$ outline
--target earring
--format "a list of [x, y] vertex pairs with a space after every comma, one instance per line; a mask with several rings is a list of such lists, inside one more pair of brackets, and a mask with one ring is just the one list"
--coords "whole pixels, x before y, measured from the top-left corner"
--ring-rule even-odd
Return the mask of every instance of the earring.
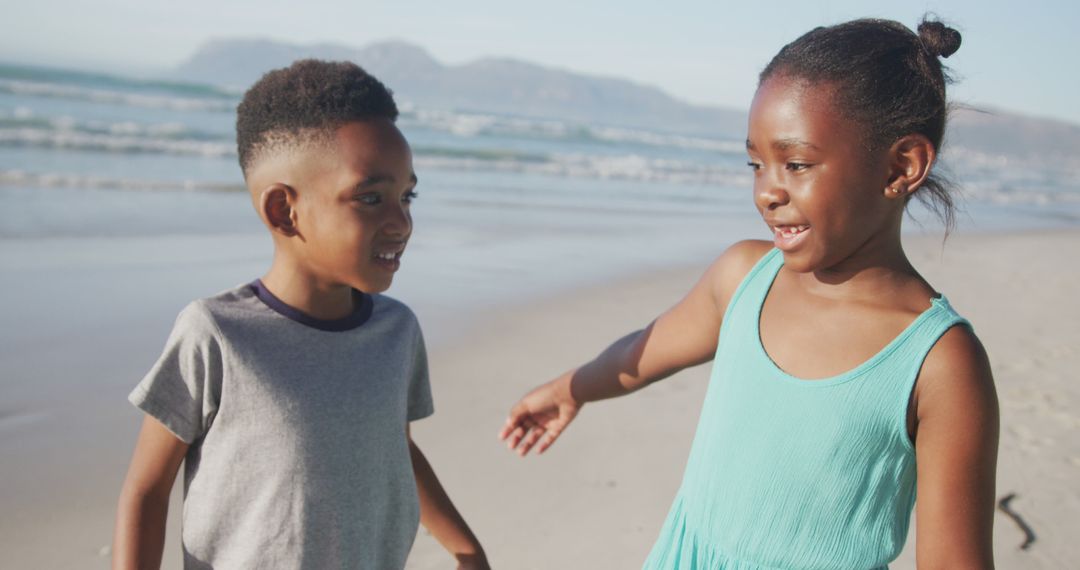
[[890, 193], [894, 195], [898, 195], [904, 191], [899, 187], [891, 187], [888, 189]]

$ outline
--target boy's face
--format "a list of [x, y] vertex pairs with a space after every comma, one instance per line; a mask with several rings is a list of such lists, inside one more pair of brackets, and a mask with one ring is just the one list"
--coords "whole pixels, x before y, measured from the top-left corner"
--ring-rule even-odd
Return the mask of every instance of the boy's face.
[[345, 124], [337, 130], [329, 150], [324, 148], [300, 153], [305, 163], [298, 166], [299, 176], [296, 180], [296, 236], [289, 241], [296, 264], [318, 288], [345, 285], [370, 293], [382, 292], [389, 287], [412, 230], [410, 207], [417, 181], [413, 168], [410, 147], [397, 127], [389, 119], [374, 119]]

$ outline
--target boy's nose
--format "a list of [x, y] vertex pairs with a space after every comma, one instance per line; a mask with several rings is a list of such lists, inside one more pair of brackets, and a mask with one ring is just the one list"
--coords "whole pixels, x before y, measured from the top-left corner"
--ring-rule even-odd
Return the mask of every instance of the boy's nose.
[[411, 233], [412, 223], [411, 214], [407, 205], [402, 204], [396, 207], [389, 208], [387, 213], [383, 221], [382, 229], [385, 234], [396, 237], [403, 237], [407, 236]]

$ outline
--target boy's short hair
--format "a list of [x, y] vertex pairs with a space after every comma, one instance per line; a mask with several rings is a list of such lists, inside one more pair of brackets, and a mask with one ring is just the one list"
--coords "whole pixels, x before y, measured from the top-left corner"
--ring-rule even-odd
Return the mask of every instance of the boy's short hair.
[[335, 130], [348, 122], [377, 118], [396, 120], [398, 113], [391, 91], [355, 63], [306, 59], [297, 61], [288, 67], [269, 71], [247, 91], [238, 106], [236, 124], [239, 161], [245, 176], [257, 159], [267, 152], [285, 146], [311, 144], [330, 137]]

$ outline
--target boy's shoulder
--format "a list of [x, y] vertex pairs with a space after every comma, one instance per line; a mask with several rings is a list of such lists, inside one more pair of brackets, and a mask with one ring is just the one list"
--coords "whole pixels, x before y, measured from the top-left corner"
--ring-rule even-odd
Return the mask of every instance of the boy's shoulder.
[[257, 295], [252, 283], [244, 283], [221, 291], [215, 294], [192, 301], [188, 306], [195, 305], [199, 306], [206, 310], [213, 312], [225, 312], [233, 310], [239, 305], [247, 305], [257, 300]]
[[403, 302], [395, 298], [379, 293], [366, 295], [372, 300], [372, 313], [371, 317], [372, 325], [371, 330], [381, 329], [379, 325], [388, 325], [402, 332], [410, 331], [414, 334], [420, 334], [420, 326], [418, 318], [411, 308]]
[[250, 284], [243, 284], [219, 292], [210, 296], [196, 299], [190, 302], [181, 310], [177, 319], [177, 325], [184, 324], [193, 327], [208, 327], [220, 333], [220, 322], [224, 320], [241, 319], [251, 315], [256, 306], [253, 302], [258, 300]]
[[397, 299], [381, 293], [375, 293], [373, 294], [366, 294], [372, 301], [374, 311], [380, 311], [416, 320], [416, 316], [410, 307], [403, 302]]
[[219, 292], [209, 296], [195, 299], [182, 308], [175, 321], [172, 334], [197, 342], [211, 342], [217, 344], [233, 344], [257, 333], [261, 335], [272, 334], [276, 328], [275, 321], [271, 316], [273, 312], [259, 299], [252, 284], [244, 283]]

